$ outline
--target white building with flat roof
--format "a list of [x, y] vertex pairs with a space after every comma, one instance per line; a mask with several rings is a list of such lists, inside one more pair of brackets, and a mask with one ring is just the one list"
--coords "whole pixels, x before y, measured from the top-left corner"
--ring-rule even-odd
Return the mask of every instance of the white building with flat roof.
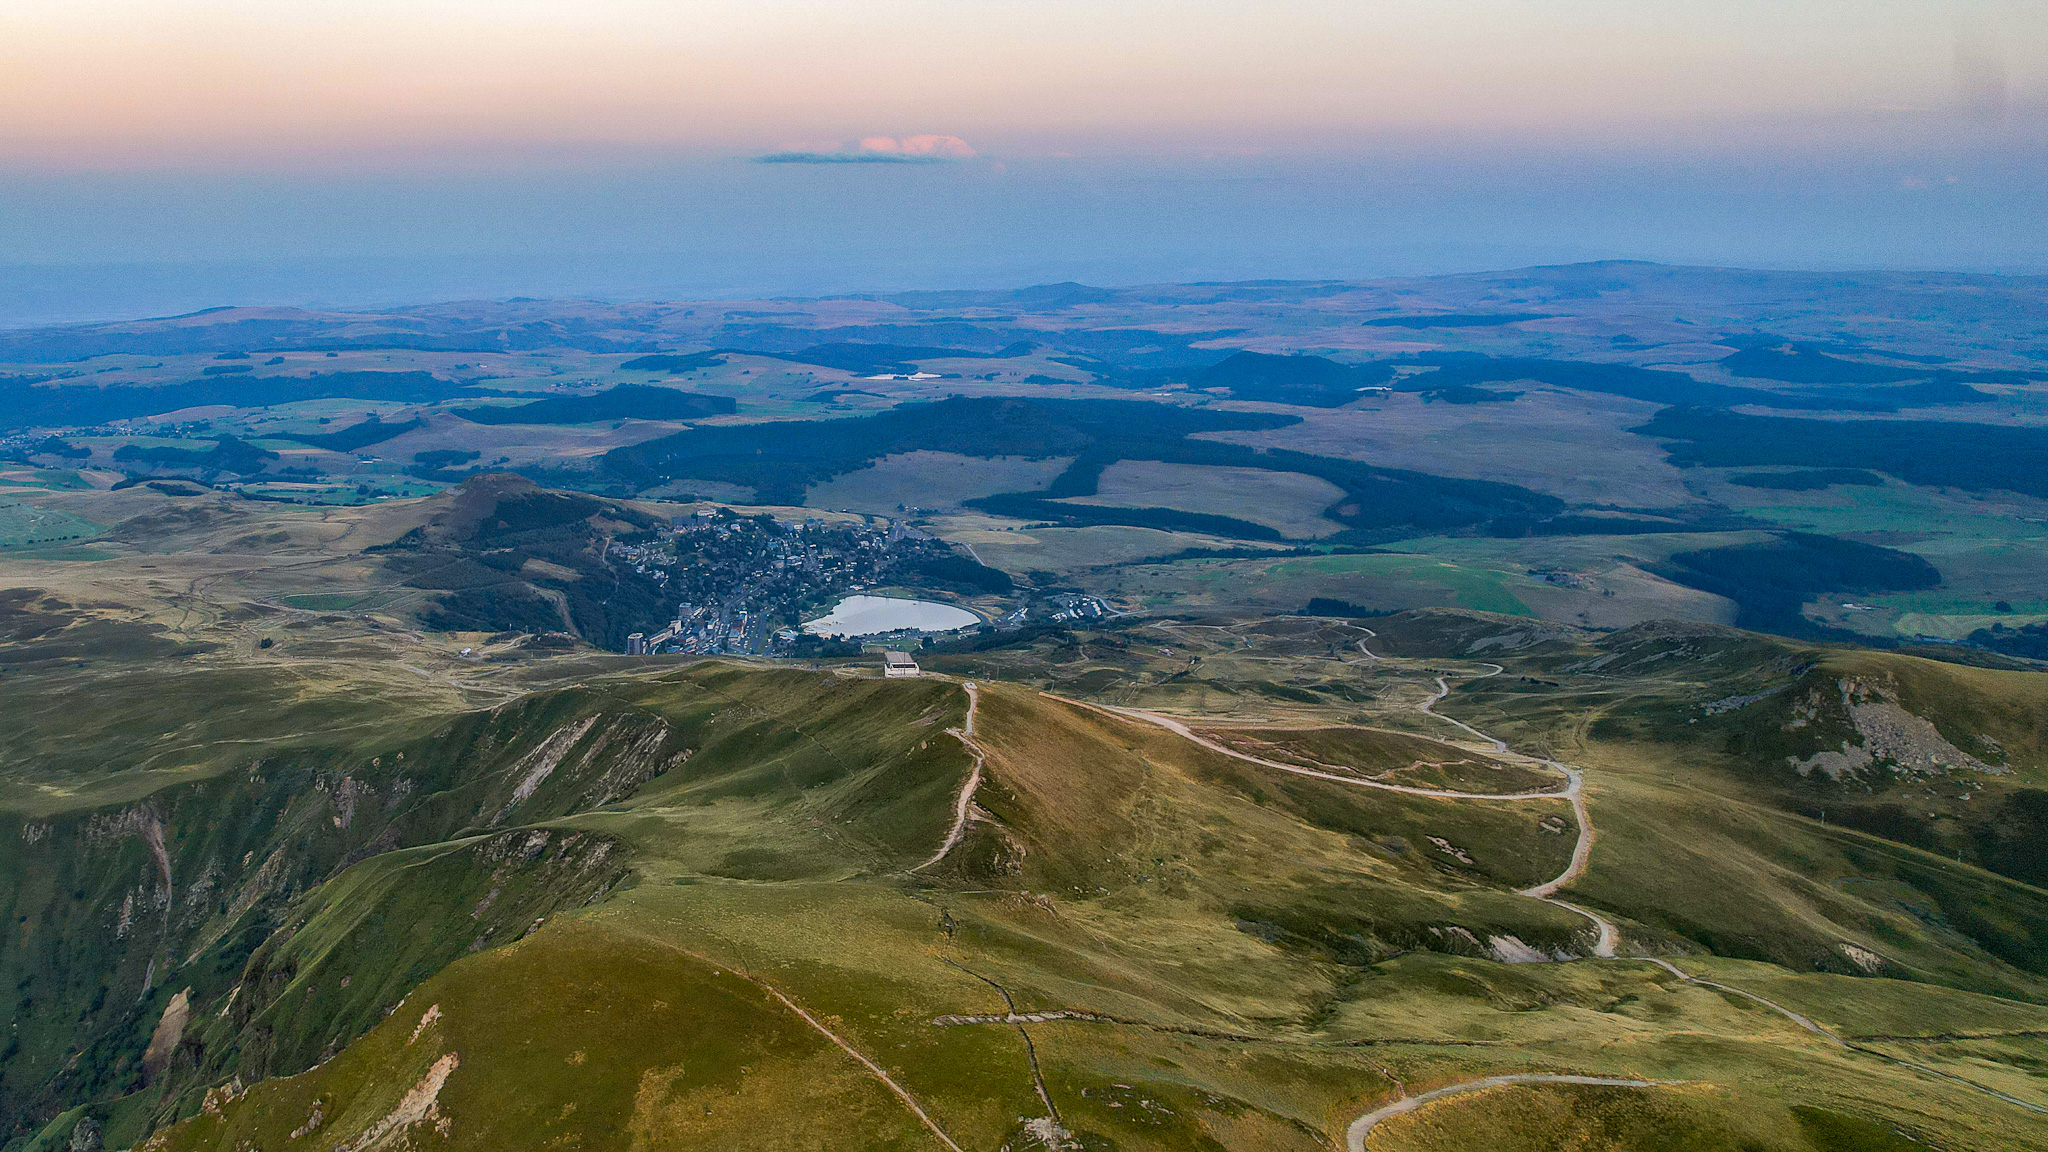
[[886, 677], [913, 677], [919, 674], [919, 667], [906, 652], [895, 651], [885, 651], [883, 655], [883, 669]]

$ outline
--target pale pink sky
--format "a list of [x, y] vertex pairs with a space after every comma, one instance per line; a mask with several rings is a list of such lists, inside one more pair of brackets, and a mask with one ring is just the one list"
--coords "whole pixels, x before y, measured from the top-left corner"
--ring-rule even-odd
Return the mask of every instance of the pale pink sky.
[[1841, 140], [1905, 132], [1939, 134], [1957, 123], [2037, 135], [2048, 78], [2048, 5], [2035, 0], [1269, 0], [1256, 4], [1215, 0], [851, 0], [698, 0], [10, 0], [0, 7], [0, 165], [55, 168], [353, 162], [380, 155], [465, 156], [596, 146], [734, 153], [857, 148], [864, 138], [958, 137], [945, 154], [1340, 152], [1366, 139], [1468, 138]]

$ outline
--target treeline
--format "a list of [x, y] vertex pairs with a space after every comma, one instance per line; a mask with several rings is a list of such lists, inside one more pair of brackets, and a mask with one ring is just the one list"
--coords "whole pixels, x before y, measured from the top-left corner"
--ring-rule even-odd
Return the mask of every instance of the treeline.
[[984, 359], [1007, 358], [1029, 354], [1034, 346], [1027, 342], [1013, 345], [997, 352], [986, 352], [960, 348], [843, 341], [813, 345], [794, 352], [754, 352], [748, 354], [857, 373], [908, 373], [916, 371], [916, 361], [939, 359]]
[[915, 371], [917, 361], [940, 359], [1003, 359], [1029, 355], [1037, 346], [1029, 341], [1018, 341], [994, 352], [955, 347], [844, 340], [810, 345], [793, 351], [776, 349], [725, 347], [699, 353], [662, 353], [639, 356], [622, 362], [619, 368], [630, 371], [665, 371], [672, 374], [720, 365], [732, 354], [755, 356], [858, 373], [907, 373]]
[[86, 447], [71, 444], [56, 436], [49, 436], [29, 449], [29, 454], [53, 455], [67, 459], [82, 459], [92, 456], [92, 450]]
[[412, 457], [413, 463], [403, 468], [406, 474], [422, 479], [446, 483], [458, 483], [476, 474], [478, 470], [474, 468], [464, 472], [454, 471], [457, 467], [480, 459], [481, 452], [473, 450], [437, 449], [415, 452]]
[[1355, 604], [1343, 599], [1324, 597], [1312, 597], [1301, 611], [1301, 615], [1357, 619], [1376, 618], [1392, 615], [1399, 610], [1381, 610]]
[[[1990, 401], [1995, 397], [1969, 386], [1971, 382], [2018, 382], [2035, 374], [1982, 370], [1898, 369], [1838, 360], [1819, 353], [1784, 354], [1762, 349], [1740, 352], [1724, 361], [1743, 375], [1805, 383], [1848, 385], [1823, 392], [1792, 393], [1703, 381], [1685, 372], [1611, 363], [1529, 357], [1491, 357], [1475, 353], [1432, 353], [1352, 365], [1320, 356], [1238, 352], [1209, 367], [1131, 370], [1091, 362], [1067, 361], [1104, 375], [1100, 383], [1140, 390], [1180, 382], [1199, 389], [1227, 388], [1232, 398], [1318, 407], [1338, 407], [1357, 399], [1360, 389], [1383, 385], [1456, 404], [1512, 401], [1520, 394], [1480, 386], [1523, 381], [1668, 405], [1728, 407], [1747, 405], [1785, 410], [1891, 412], [1911, 407]], [[1439, 318], [1392, 317], [1366, 322], [1390, 326]], [[1428, 370], [1395, 378], [1396, 370], [1417, 365]], [[1534, 317], [1510, 313], [1501, 324]], [[1782, 361], [1807, 369], [1771, 367]], [[1815, 366], [1813, 357], [1837, 367]]]
[[2036, 660], [2048, 660], [2048, 623], [2033, 623], [2015, 629], [1998, 622], [1988, 627], [1975, 630], [1965, 639], [1968, 644], [2006, 655]]
[[2000, 489], [2048, 497], [2048, 429], [1962, 422], [1869, 420], [1838, 421], [1747, 415], [1700, 408], [1669, 408], [1632, 432], [1669, 441], [1664, 448], [1673, 464], [1725, 467], [1783, 465], [1858, 468], [1885, 473], [1912, 484], [1977, 491]]
[[1402, 391], [1432, 393], [1487, 384], [1524, 381], [1663, 404], [1753, 405], [1783, 408], [1835, 408], [1836, 403], [1780, 395], [1766, 390], [1707, 383], [1682, 372], [1642, 368], [1629, 365], [1534, 358], [1496, 358], [1446, 355], [1420, 358], [1422, 363], [1434, 365], [1430, 371], [1408, 376], [1396, 386]]
[[[379, 320], [371, 317], [281, 319], [253, 318], [198, 324], [167, 323], [232, 309], [214, 308], [157, 321], [70, 325], [0, 332], [0, 363], [68, 364], [108, 355], [171, 356], [226, 352], [231, 356], [290, 352], [317, 353], [377, 350], [495, 353], [571, 348], [598, 353], [650, 352], [655, 348], [648, 338], [620, 337], [582, 317], [549, 318], [440, 315]], [[421, 331], [423, 325], [440, 331]]]

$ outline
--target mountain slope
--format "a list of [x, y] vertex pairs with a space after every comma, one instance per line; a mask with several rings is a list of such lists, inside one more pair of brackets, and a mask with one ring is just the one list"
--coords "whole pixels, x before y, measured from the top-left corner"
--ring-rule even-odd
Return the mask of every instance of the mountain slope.
[[[2040, 1142], [2048, 1098], [2026, 1070], [2048, 1020], [2048, 979], [1960, 928], [1939, 893], [1977, 891], [2028, 929], [2025, 885], [1941, 857], [1805, 818], [1760, 781], [1769, 764], [1684, 721], [1787, 708], [1863, 661], [1723, 629], [1601, 635], [1473, 614], [1334, 621], [1115, 621], [1073, 647], [1036, 639], [933, 661], [979, 664], [970, 687], [944, 675], [913, 679], [724, 662], [534, 661], [532, 687], [502, 705], [389, 710], [382, 725], [346, 712], [244, 761], [108, 803], [96, 790], [10, 816], [7, 905], [35, 927], [1, 956], [20, 1048], [7, 1058], [16, 1145], [62, 1147], [90, 1123], [110, 1148], [1326, 1148], [1384, 1104], [1490, 1076], [1570, 1076], [1659, 1086], [1512, 1084], [1448, 1097], [1374, 1126], [1370, 1148], [1429, 1148], [1481, 1116], [1501, 1140], [1592, 1124], [1613, 1147], [1844, 1147], [1828, 1133], [1902, 1129], [1948, 1148], [2002, 1148]], [[1978, 670], [1891, 662], [1899, 705], [1961, 740], [1959, 724], [1997, 733], [2016, 774], [2039, 753], [2021, 734], [2034, 681], [1978, 679]], [[1942, 676], [1962, 676], [1988, 701], [1950, 715]], [[1764, 697], [1700, 714], [1741, 685]], [[91, 1043], [67, 1047], [65, 1022], [83, 1020]]]

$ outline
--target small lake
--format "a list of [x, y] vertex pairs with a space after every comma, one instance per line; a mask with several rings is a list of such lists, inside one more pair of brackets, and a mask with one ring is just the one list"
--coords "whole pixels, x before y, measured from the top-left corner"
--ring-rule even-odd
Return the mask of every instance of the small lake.
[[841, 600], [828, 615], [804, 624], [803, 630], [812, 634], [857, 637], [907, 629], [933, 632], [952, 631], [979, 623], [980, 617], [959, 608], [940, 603], [912, 599], [856, 595]]

